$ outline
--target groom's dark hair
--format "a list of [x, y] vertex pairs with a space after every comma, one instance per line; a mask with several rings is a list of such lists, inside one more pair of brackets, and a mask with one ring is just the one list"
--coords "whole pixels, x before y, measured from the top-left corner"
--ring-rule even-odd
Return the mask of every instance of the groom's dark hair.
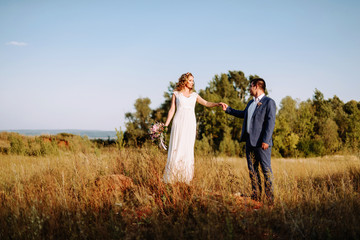
[[255, 78], [251, 80], [250, 84], [255, 85], [253, 86], [257, 86], [260, 87], [265, 93], [266, 88], [266, 84], [264, 80], [265, 79], [259, 78]]

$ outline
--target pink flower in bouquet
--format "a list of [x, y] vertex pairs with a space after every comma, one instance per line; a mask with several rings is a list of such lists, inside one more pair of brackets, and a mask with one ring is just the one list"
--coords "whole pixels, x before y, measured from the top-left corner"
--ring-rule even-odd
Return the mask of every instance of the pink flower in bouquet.
[[165, 144], [164, 143], [164, 133], [166, 130], [166, 126], [163, 124], [165, 123], [154, 123], [149, 129], [149, 133], [152, 141], [154, 142], [158, 142], [159, 146], [165, 150], [167, 150], [167, 148]]

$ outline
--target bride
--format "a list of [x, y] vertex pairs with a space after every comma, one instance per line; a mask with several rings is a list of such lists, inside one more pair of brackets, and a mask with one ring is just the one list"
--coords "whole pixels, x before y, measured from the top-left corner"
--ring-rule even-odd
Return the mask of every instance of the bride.
[[194, 174], [194, 148], [196, 133], [195, 103], [197, 102], [207, 107], [212, 107], [221, 106], [220, 104], [206, 101], [193, 91], [194, 81], [194, 77], [190, 72], [181, 75], [172, 96], [170, 109], [164, 126], [168, 126], [175, 113], [175, 116], [172, 125], [169, 145], [167, 161], [163, 178], [165, 183], [186, 182], [188, 185], [191, 181]]

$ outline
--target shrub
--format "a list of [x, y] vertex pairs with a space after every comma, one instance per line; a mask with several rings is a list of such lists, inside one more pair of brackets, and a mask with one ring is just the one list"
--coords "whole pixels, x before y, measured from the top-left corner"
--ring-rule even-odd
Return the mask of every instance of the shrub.
[[8, 139], [10, 142], [10, 153], [14, 154], [23, 155], [24, 155], [26, 151], [25, 144], [24, 144], [22, 136], [18, 134], [11, 134]]

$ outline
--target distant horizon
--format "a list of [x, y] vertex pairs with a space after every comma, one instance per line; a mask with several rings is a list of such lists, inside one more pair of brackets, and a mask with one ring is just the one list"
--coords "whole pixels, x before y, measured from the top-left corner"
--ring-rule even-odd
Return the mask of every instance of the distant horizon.
[[11, 132], [16, 133], [27, 136], [36, 136], [47, 135], [47, 134], [51, 135], [55, 135], [63, 133], [65, 133], [82, 136], [86, 136], [90, 139], [106, 139], [110, 138], [111, 139], [116, 138], [116, 131], [108, 130], [110, 131], [104, 130], [91, 130], [71, 129], [15, 129], [11, 130], [0, 130], [0, 132]]
[[110, 130], [92, 129], [88, 129], [70, 128], [58, 128], [60, 129], [52, 128], [38, 128], [30, 129], [24, 128], [21, 128], [17, 129], [0, 129], [0, 131], [39, 131], [44, 130], [59, 131], [63, 130], [80, 131], [104, 131], [102, 132], [112, 131], [116, 132], [114, 127], [114, 130]]

